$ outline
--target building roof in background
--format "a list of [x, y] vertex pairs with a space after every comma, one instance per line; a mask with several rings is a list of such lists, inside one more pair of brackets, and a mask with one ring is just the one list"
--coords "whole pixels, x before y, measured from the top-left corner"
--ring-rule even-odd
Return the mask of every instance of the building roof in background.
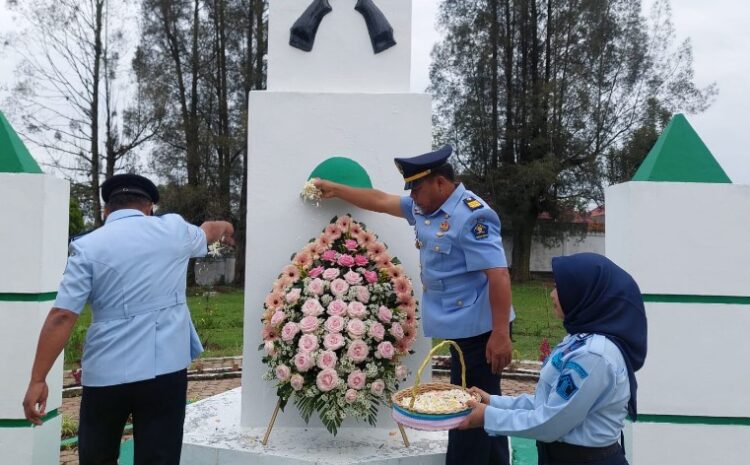
[[13, 173], [42, 173], [41, 169], [2, 112], [0, 110], [0, 172]]
[[683, 114], [676, 114], [665, 129], [633, 177], [632, 181], [679, 182], [731, 183], [731, 180], [687, 120]]

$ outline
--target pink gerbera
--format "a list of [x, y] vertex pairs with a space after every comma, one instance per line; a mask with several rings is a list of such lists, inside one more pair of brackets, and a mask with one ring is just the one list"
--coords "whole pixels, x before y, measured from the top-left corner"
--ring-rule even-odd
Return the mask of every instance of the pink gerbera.
[[339, 239], [341, 236], [342, 231], [341, 230], [336, 224], [330, 224], [325, 228], [324, 235], [327, 236], [333, 240]]
[[285, 277], [293, 283], [298, 281], [301, 275], [301, 273], [298, 267], [294, 265], [287, 265], [282, 271], [282, 277]]
[[292, 263], [298, 267], [304, 269], [309, 268], [312, 263], [312, 254], [303, 250], [295, 256]]
[[265, 305], [270, 309], [276, 309], [280, 307], [284, 304], [284, 297], [282, 293], [277, 292], [273, 292], [267, 296], [265, 300]]
[[408, 278], [402, 276], [402, 277], [393, 280], [393, 288], [397, 294], [406, 294], [411, 293], [412, 289], [411, 284]]

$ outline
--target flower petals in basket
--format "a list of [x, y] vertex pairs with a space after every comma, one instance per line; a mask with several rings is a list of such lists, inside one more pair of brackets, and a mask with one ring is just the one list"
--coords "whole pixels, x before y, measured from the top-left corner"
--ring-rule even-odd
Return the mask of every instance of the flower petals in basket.
[[[419, 430], [432, 431], [447, 430], [457, 427], [472, 410], [466, 405], [469, 400], [481, 401], [480, 397], [466, 388], [465, 375], [465, 365], [462, 352], [455, 342], [447, 340], [434, 347], [425, 359], [417, 374], [415, 385], [409, 388], [403, 389], [392, 396], [392, 417], [398, 424]], [[462, 386], [453, 385], [448, 383], [432, 383], [420, 384], [421, 373], [435, 351], [446, 344], [453, 344], [459, 354], [462, 368]]]

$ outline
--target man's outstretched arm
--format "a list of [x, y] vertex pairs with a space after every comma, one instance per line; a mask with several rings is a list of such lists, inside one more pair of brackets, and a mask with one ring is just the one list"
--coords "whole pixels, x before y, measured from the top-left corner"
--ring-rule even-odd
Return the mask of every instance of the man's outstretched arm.
[[386, 193], [376, 189], [371, 189], [355, 188], [325, 180], [317, 179], [314, 182], [315, 186], [321, 191], [323, 198], [339, 198], [353, 205], [366, 210], [382, 213], [386, 213], [398, 217], [404, 217], [400, 203], [400, 197], [396, 195]]

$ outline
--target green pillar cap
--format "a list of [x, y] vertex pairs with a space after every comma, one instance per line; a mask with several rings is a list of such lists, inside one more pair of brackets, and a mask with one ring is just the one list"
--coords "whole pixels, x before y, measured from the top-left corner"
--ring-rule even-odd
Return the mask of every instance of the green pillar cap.
[[308, 179], [319, 178], [358, 188], [372, 188], [372, 182], [366, 170], [357, 162], [349, 158], [343, 157], [333, 157], [324, 161], [317, 166], [310, 175]]
[[2, 112], [0, 110], [0, 172], [13, 173], [42, 173], [41, 169]]
[[683, 114], [676, 114], [665, 129], [633, 177], [632, 181], [677, 182], [731, 183], [730, 179], [690, 124]]

